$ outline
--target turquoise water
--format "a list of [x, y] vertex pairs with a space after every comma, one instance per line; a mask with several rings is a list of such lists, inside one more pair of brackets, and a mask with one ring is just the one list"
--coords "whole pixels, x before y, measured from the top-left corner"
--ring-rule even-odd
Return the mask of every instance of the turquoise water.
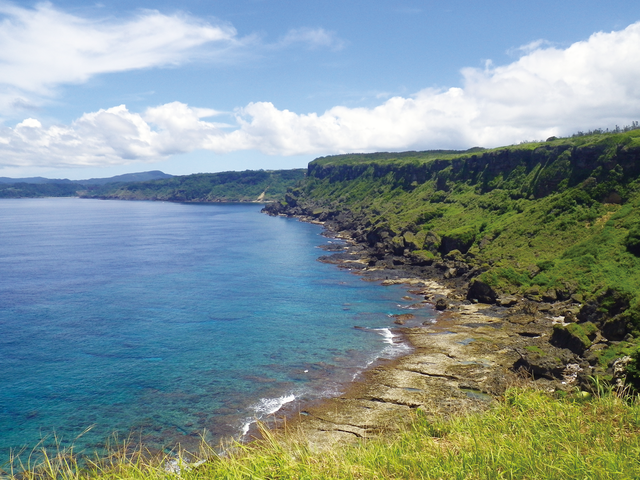
[[[114, 431], [124, 437], [131, 432], [154, 448], [195, 445], [203, 431], [211, 442], [230, 435], [240, 438], [256, 418], [264, 418], [286, 403], [291, 411], [302, 402], [336, 394], [365, 367], [380, 356], [399, 355], [406, 347], [394, 341], [389, 314], [402, 313], [414, 300], [401, 300], [407, 293], [402, 287], [383, 287], [315, 259], [325, 253], [317, 246], [336, 241], [322, 237], [322, 227], [260, 214], [260, 205], [208, 205], [68, 199], [0, 200], [0, 450], [0, 458], [6, 459], [11, 448], [75, 444], [76, 451], [99, 449]], [[416, 310], [420, 322], [431, 314], [426, 310]]]

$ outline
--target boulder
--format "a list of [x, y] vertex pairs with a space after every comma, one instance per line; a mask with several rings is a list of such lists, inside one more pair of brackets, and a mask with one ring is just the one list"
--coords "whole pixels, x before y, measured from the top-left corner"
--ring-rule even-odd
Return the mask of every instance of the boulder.
[[442, 311], [447, 309], [448, 307], [448, 303], [446, 298], [445, 297], [441, 297], [436, 300], [435, 305], [436, 310]]
[[558, 379], [563, 378], [565, 370], [567, 364], [575, 360], [575, 357], [566, 351], [550, 346], [545, 346], [541, 343], [540, 345], [527, 347], [524, 349], [519, 348], [515, 350], [522, 357], [514, 363], [513, 368], [515, 371], [524, 370], [532, 374], [534, 378]]
[[394, 323], [398, 325], [404, 325], [407, 321], [412, 319], [416, 317], [412, 314], [394, 314], [390, 316], [394, 318], [395, 318]]
[[490, 286], [484, 282], [478, 279], [474, 279], [471, 283], [468, 291], [467, 298], [472, 301], [475, 300], [479, 302], [484, 303], [492, 304], [496, 302], [498, 295], [496, 291]]
[[499, 297], [498, 297], [495, 304], [505, 307], [510, 307], [517, 304], [518, 302], [518, 298], [512, 295], [503, 295]]
[[445, 279], [454, 278], [458, 275], [458, 272], [456, 268], [448, 268], [443, 275]]
[[549, 342], [555, 346], [561, 348], [566, 348], [579, 355], [581, 355], [591, 346], [593, 341], [597, 337], [598, 331], [597, 327], [591, 322], [580, 323], [573, 323], [566, 325], [554, 325], [554, 330]]
[[441, 244], [441, 240], [440, 236], [436, 233], [432, 231], [427, 231], [426, 235], [424, 240], [423, 249], [429, 251], [434, 254], [438, 252], [440, 248]]
[[465, 226], [451, 231], [442, 236], [442, 242], [439, 248], [444, 255], [454, 250], [458, 250], [462, 253], [465, 254], [473, 244], [477, 233], [474, 227]]
[[537, 285], [533, 285], [525, 291], [524, 296], [528, 299], [534, 301], [540, 301], [542, 300], [542, 296], [540, 293], [540, 289]]
[[614, 361], [612, 366], [613, 372], [613, 382], [616, 387], [621, 388], [625, 386], [627, 375], [627, 366], [634, 360], [629, 356], [624, 356], [626, 357], [619, 358]]
[[557, 293], [555, 289], [548, 289], [547, 291], [542, 294], [542, 300], [545, 302], [553, 303], [557, 301], [558, 297]]
[[606, 321], [601, 327], [603, 335], [609, 340], [618, 341], [623, 340], [628, 331], [628, 327], [626, 319], [621, 315], [619, 315]]

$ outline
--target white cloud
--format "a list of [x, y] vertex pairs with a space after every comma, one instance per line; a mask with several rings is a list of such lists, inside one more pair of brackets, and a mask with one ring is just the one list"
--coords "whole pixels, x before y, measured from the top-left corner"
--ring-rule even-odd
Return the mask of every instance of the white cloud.
[[345, 42], [338, 37], [335, 32], [328, 31], [322, 28], [306, 28], [293, 29], [289, 31], [281, 41], [279, 45], [282, 46], [288, 46], [297, 43], [302, 43], [313, 49], [322, 47], [329, 48], [333, 50], [339, 50], [345, 47]]
[[0, 2], [0, 104], [11, 105], [11, 100], [30, 103], [24, 96], [51, 96], [56, 87], [62, 84], [81, 83], [98, 74], [178, 64], [186, 61], [198, 52], [199, 47], [215, 45], [227, 47], [235, 41], [236, 31], [228, 25], [211, 25], [184, 14], [166, 15], [151, 10], [141, 11], [131, 19], [118, 19], [108, 18], [100, 20], [79, 17], [56, 10], [50, 3], [39, 3], [32, 9]]
[[544, 47], [548, 48], [553, 46], [552, 43], [544, 39], [538, 39], [522, 46], [508, 50], [507, 54], [508, 53], [515, 56], [524, 54], [528, 54], [536, 50], [540, 49]]
[[159, 160], [176, 153], [204, 149], [221, 153], [252, 149], [275, 155], [317, 154], [321, 155], [341, 152], [443, 148], [466, 148], [476, 145], [493, 146], [572, 133], [581, 129], [627, 124], [640, 117], [640, 21], [621, 31], [596, 34], [567, 48], [536, 48], [512, 63], [502, 66], [487, 65], [485, 69], [463, 68], [463, 87], [439, 90], [425, 89], [409, 97], [393, 97], [374, 108], [351, 108], [337, 106], [321, 114], [314, 113], [304, 114], [278, 109], [270, 102], [255, 102], [236, 110], [234, 126], [204, 120], [220, 112], [195, 108], [176, 102], [148, 109], [144, 114], [132, 113], [123, 106], [86, 114], [69, 126], [43, 127], [36, 119], [27, 119], [13, 128], [0, 129], [0, 160], [4, 165], [25, 166], [99, 165]]
[[179, 101], [146, 110], [144, 115], [131, 112], [123, 105], [83, 115], [69, 126], [59, 126], [43, 127], [37, 119], [29, 118], [12, 128], [0, 128], [0, 165], [23, 167], [42, 166], [59, 167], [127, 164], [135, 161], [150, 162], [160, 160], [174, 154], [187, 152], [204, 146], [208, 138], [223, 135], [222, 129], [228, 125], [201, 121], [201, 119], [220, 113], [210, 109], [191, 108]]

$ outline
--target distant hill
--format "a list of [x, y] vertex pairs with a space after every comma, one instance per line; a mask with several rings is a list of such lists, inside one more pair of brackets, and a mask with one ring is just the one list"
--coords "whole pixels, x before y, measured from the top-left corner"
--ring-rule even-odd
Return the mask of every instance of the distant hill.
[[106, 178], [95, 178], [77, 181], [76, 183], [87, 185], [103, 185], [112, 183], [133, 182], [140, 182], [172, 178], [173, 176], [160, 171], [157, 170], [153, 171], [125, 174]]
[[156, 170], [152, 171], [119, 175], [107, 178], [95, 178], [84, 180], [78, 180], [74, 181], [67, 179], [49, 179], [42, 177], [16, 178], [0, 177], [0, 198], [28, 198], [51, 197], [60, 197], [77, 196], [79, 190], [84, 190], [96, 186], [102, 186], [112, 184], [116, 184], [120, 185], [126, 183], [172, 178], [172, 176]]
[[0, 199], [5, 198], [31, 198], [54, 197], [70, 197], [77, 196], [78, 185], [70, 182], [64, 183], [23, 183], [0, 183]]
[[0, 198], [25, 198], [78, 196], [84, 198], [116, 199], [127, 200], [153, 200], [183, 202], [268, 202], [283, 199], [287, 189], [293, 187], [305, 177], [306, 169], [293, 169], [291, 170], [259, 170], [255, 171], [207, 173], [181, 176], [174, 176], [158, 171], [152, 171], [127, 174], [106, 178], [94, 178], [85, 180], [51, 179], [36, 177], [16, 179], [4, 177], [0, 177]]
[[42, 177], [13, 178], [7, 177], [0, 177], [0, 184], [14, 184], [18, 183], [31, 184], [69, 184], [92, 185], [102, 185], [110, 183], [125, 182], [136, 182], [170, 178], [173, 176], [160, 171], [151, 171], [119, 175], [107, 178], [95, 178], [83, 180], [55, 179], [50, 179]]
[[84, 198], [116, 199], [127, 200], [152, 200], [182, 202], [266, 202], [283, 199], [287, 189], [293, 187], [305, 177], [306, 169], [295, 169], [291, 170], [256, 170], [196, 174], [142, 182], [125, 183], [114, 183], [90, 186], [78, 194]]
[[7, 177], [0, 177], [0, 184], [13, 184], [17, 183], [30, 184], [48, 184], [52, 183], [59, 184], [71, 184], [75, 182], [67, 179], [50, 179], [42, 177], [13, 178]]

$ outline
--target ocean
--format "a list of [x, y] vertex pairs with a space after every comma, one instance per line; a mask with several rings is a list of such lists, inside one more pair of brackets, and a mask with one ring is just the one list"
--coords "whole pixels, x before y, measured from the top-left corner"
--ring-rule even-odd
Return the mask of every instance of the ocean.
[[[316, 261], [325, 252], [317, 247], [341, 241], [322, 236], [322, 227], [285, 218], [273, 218], [260, 213], [261, 204], [187, 204], [55, 198], [0, 200], [0, 465], [14, 451], [74, 446], [76, 452], [100, 451], [115, 433], [121, 441], [128, 437], [165, 452], [177, 445], [194, 448], [202, 437], [214, 444], [223, 438], [246, 439], [256, 420], [265, 420], [286, 405], [289, 413], [309, 401], [338, 394], [375, 360], [400, 355], [408, 349], [394, 330], [392, 314], [403, 313], [422, 298], [410, 296], [402, 286], [379, 286], [336, 266]], [[430, 309], [418, 309], [415, 324], [434, 317]]]

